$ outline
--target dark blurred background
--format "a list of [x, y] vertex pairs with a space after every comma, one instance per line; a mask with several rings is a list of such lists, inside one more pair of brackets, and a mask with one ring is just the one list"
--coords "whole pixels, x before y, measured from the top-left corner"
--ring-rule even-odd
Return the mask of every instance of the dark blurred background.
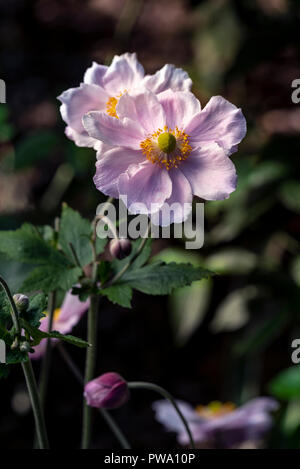
[[[291, 365], [291, 340], [300, 337], [300, 257], [299, 253], [300, 213], [300, 106], [291, 102], [292, 81], [300, 76], [300, 56], [299, 33], [300, 2], [285, 0], [84, 0], [0, 0], [0, 76], [7, 84], [7, 104], [0, 104], [0, 229], [16, 228], [25, 221], [48, 225], [59, 212], [62, 200], [91, 219], [102, 197], [93, 184], [95, 154], [93, 150], [77, 147], [65, 137], [56, 96], [66, 89], [78, 85], [92, 60], [108, 63], [114, 54], [136, 51], [148, 74], [167, 63], [187, 69], [194, 83], [193, 91], [204, 105], [212, 95], [220, 94], [242, 108], [248, 123], [248, 134], [233, 158], [238, 170], [239, 182], [237, 191], [227, 201], [205, 203], [205, 246], [197, 252], [185, 251], [182, 241], [155, 241], [153, 253], [163, 259], [191, 261], [220, 272], [221, 276], [177, 291], [169, 297], [151, 297], [135, 293], [132, 310], [121, 309], [103, 300], [99, 328], [100, 342], [98, 372], [114, 370], [130, 380], [148, 380], [164, 385], [174, 396], [194, 404], [206, 404], [213, 400], [232, 401], [239, 405], [255, 396], [269, 394], [269, 382], [280, 372]], [[81, 389], [55, 349], [46, 414], [52, 446], [73, 448], [79, 446], [81, 418]], [[33, 435], [28, 430], [33, 424], [21, 370], [16, 366], [9, 379], [0, 383], [0, 440], [2, 448], [31, 447]], [[130, 403], [113, 413], [135, 448], [172, 448], [176, 443], [175, 436], [166, 432], [154, 419], [150, 403], [157, 397], [146, 391], [134, 391]], [[282, 400], [269, 447], [300, 448], [300, 406], [297, 395], [291, 400]], [[0, 257], [0, 271], [16, 292], [27, 269]], [[100, 448], [119, 447], [99, 415], [94, 422], [94, 446]], [[83, 369], [84, 353], [71, 347], [69, 351], [78, 365]], [[85, 320], [73, 332], [84, 338]], [[41, 364], [35, 362], [34, 366], [37, 373]]]

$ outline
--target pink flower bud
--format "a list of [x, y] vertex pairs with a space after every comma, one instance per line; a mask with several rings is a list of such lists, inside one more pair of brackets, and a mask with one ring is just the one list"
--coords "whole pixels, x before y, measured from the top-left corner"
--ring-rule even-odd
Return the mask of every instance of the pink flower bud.
[[129, 398], [129, 390], [126, 382], [119, 374], [112, 372], [108, 372], [89, 382], [85, 386], [84, 395], [88, 405], [92, 407], [110, 409], [116, 408], [122, 406]]
[[123, 238], [119, 239], [116, 238], [111, 241], [109, 245], [109, 251], [113, 258], [116, 258], [120, 260], [125, 258], [130, 255], [132, 248], [132, 246], [130, 240], [126, 239]]

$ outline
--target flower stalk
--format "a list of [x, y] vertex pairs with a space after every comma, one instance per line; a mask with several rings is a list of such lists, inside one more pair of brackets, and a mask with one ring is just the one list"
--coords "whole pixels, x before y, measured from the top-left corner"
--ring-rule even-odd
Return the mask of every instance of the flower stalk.
[[[88, 314], [88, 327], [87, 340], [90, 345], [87, 349], [86, 356], [85, 374], [84, 379], [84, 384], [88, 383], [94, 376], [96, 362], [97, 342], [98, 306], [99, 300], [97, 295], [91, 295], [90, 300], [90, 308]], [[82, 449], [87, 449], [90, 447], [91, 437], [92, 415], [94, 409], [90, 408], [84, 400], [83, 407], [83, 415], [82, 438], [82, 443], [81, 445]]]
[[161, 395], [171, 403], [176, 411], [182, 422], [185, 428], [189, 438], [191, 447], [193, 449], [195, 449], [195, 445], [192, 434], [190, 430], [189, 426], [184, 416], [180, 410], [174, 398], [168, 391], [161, 387], [153, 383], [145, 382], [129, 382], [128, 385], [129, 389], [144, 389], [156, 392]]
[[[22, 367], [24, 374], [28, 390], [33, 411], [36, 429], [38, 443], [40, 449], [48, 449], [49, 446], [46, 427], [42, 408], [38, 392], [38, 389], [32, 366], [29, 356], [27, 361], [22, 363]], [[13, 322], [16, 330], [16, 334], [20, 337], [22, 332], [20, 324], [18, 311], [9, 288], [7, 284], [4, 279], [0, 275], [0, 283], [4, 290], [10, 303], [11, 307], [11, 313]]]
[[[51, 340], [50, 338], [47, 338], [46, 349], [42, 365], [39, 387], [40, 398], [41, 404], [44, 409], [45, 406], [46, 399], [47, 393], [47, 389], [49, 378], [52, 351]], [[51, 292], [49, 296], [48, 308], [49, 320], [47, 333], [51, 333], [53, 325], [54, 314], [56, 302], [56, 292]]]
[[[125, 436], [117, 424], [111, 416], [109, 412], [105, 409], [99, 408], [98, 410], [115, 436], [118, 441], [123, 449], [131, 449], [131, 447]], [[62, 344], [60, 343], [58, 347], [62, 357], [74, 376], [81, 385], [83, 385], [84, 381], [80, 371]]]

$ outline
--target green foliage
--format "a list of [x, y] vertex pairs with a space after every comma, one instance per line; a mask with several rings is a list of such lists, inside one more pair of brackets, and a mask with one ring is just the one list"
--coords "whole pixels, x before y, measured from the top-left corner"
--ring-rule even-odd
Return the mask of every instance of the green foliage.
[[9, 141], [13, 136], [15, 132], [14, 128], [13, 127], [8, 121], [8, 117], [9, 115], [7, 106], [5, 104], [1, 104], [0, 107], [0, 143]]
[[269, 389], [271, 393], [276, 397], [280, 399], [287, 400], [295, 399], [296, 398], [300, 398], [300, 364], [289, 368], [281, 372], [273, 379], [269, 385]]
[[279, 193], [280, 199], [287, 209], [297, 213], [300, 213], [300, 185], [299, 181], [291, 180], [284, 182], [281, 187]]
[[59, 288], [66, 291], [70, 289], [78, 280], [82, 273], [81, 269], [77, 267], [68, 267], [62, 268], [61, 266], [49, 265], [50, 266], [44, 265], [36, 268], [30, 273], [24, 282], [22, 286], [23, 291], [28, 291], [41, 290], [46, 293], [53, 291]]
[[44, 239], [36, 228], [29, 224], [24, 224], [21, 228], [15, 231], [4, 231], [0, 232], [0, 252], [2, 252], [11, 259], [39, 266], [32, 270], [23, 283], [21, 288], [24, 291], [44, 290], [45, 294], [58, 288], [66, 290], [70, 289], [74, 283], [76, 283], [82, 272], [80, 268], [75, 266], [65, 255], [56, 249]]
[[73, 345], [80, 347], [87, 347], [89, 344], [85, 341], [79, 338], [75, 337], [71, 335], [64, 335], [56, 331], [53, 331], [49, 333], [42, 331], [39, 329], [30, 325], [25, 319], [21, 319], [21, 324], [25, 331], [31, 336], [33, 340], [31, 345], [34, 346], [38, 345], [42, 339], [46, 338], [50, 338], [62, 340]]
[[30, 298], [30, 301], [28, 310], [20, 314], [20, 317], [27, 321], [28, 323], [34, 327], [38, 327], [40, 325], [40, 321], [43, 316], [44, 318], [44, 312], [46, 311], [47, 307], [47, 297], [42, 293], [38, 294], [37, 294]]
[[[121, 260], [115, 259], [112, 262], [112, 270], [116, 273], [122, 270], [125, 265], [129, 262], [135, 257], [138, 250], [143, 239], [138, 239], [132, 242], [132, 251], [130, 255], [124, 259]], [[152, 244], [152, 240], [150, 237], [146, 242], [144, 247], [139, 255], [132, 263], [130, 267], [129, 271], [133, 270], [142, 266], [149, 260], [151, 253]]]
[[22, 262], [32, 264], [45, 264], [56, 265], [62, 267], [66, 267], [70, 264], [66, 257], [64, 256], [48, 244], [38, 233], [34, 231], [34, 226], [25, 223], [21, 228], [15, 231], [0, 231], [0, 251], [12, 259]]
[[91, 242], [92, 231], [90, 222], [82, 217], [79, 213], [71, 208], [67, 205], [63, 203], [60, 225], [59, 236], [58, 240], [61, 247], [71, 262], [74, 262], [74, 256], [70, 244], [72, 244], [81, 267], [84, 267], [92, 261], [93, 257]]
[[132, 290], [132, 289], [129, 285], [123, 284], [116, 284], [100, 291], [100, 294], [106, 296], [109, 300], [115, 304], [117, 304], [126, 308], [131, 308]]
[[190, 284], [194, 281], [204, 279], [214, 274], [210, 271], [199, 267], [195, 267], [190, 264], [174, 263], [165, 264], [160, 262], [156, 262], [139, 268], [134, 269], [129, 272], [126, 272], [122, 278], [121, 283], [125, 283], [132, 287], [132, 288], [147, 294], [156, 295], [166, 295], [172, 292], [176, 288], [182, 287]]

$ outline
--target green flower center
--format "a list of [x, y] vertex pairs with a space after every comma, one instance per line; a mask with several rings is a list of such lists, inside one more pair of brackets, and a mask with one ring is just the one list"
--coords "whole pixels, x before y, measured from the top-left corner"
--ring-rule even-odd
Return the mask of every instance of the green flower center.
[[159, 147], [161, 151], [168, 154], [174, 151], [176, 147], [176, 139], [174, 135], [168, 132], [164, 132], [159, 135], [157, 141]]

